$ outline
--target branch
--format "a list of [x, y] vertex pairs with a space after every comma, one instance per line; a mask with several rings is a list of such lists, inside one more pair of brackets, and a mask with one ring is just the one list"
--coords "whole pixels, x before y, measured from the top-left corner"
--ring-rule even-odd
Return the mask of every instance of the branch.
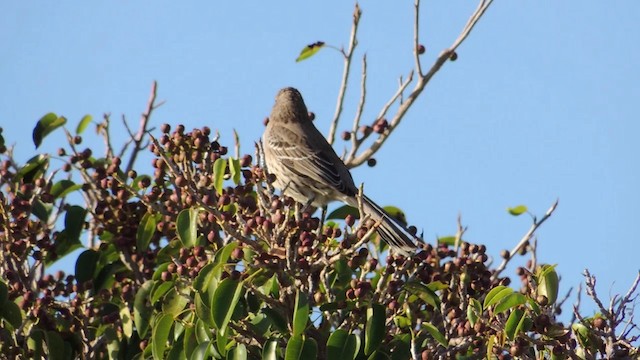
[[553, 213], [557, 207], [559, 200], [556, 200], [553, 205], [549, 208], [543, 217], [538, 221], [535, 217], [532, 225], [526, 234], [522, 238], [519, 242], [511, 251], [506, 259], [503, 259], [502, 263], [497, 267], [494, 273], [491, 278], [492, 281], [495, 280], [506, 267], [508, 263], [518, 252], [533, 236], [535, 232]]
[[[420, 0], [415, 0], [414, 29], [414, 37], [415, 71], [418, 77], [416, 84], [406, 101], [401, 103], [397, 111], [390, 122], [388, 130], [379, 136], [370, 147], [355, 157], [356, 151], [352, 151], [353, 156], [348, 156], [345, 162], [349, 169], [358, 166], [365, 162], [376, 153], [388, 138], [393, 131], [400, 123], [406, 113], [424, 89], [431, 79], [464, 41], [485, 12], [494, 0], [481, 0], [477, 8], [468, 20], [465, 26], [460, 34], [450, 47], [442, 51], [429, 70], [426, 74], [422, 74], [418, 51], [419, 37], [419, 10]], [[394, 95], [390, 101], [386, 104], [381, 113], [384, 115], [389, 108], [403, 92], [405, 88], [411, 80], [411, 77]]]
[[335, 113], [331, 124], [327, 140], [331, 145], [334, 141], [339, 119], [343, 109], [344, 99], [346, 91], [353, 53], [357, 45], [357, 41], [356, 36], [361, 13], [358, 3], [356, 3], [353, 18], [353, 23], [350, 38], [348, 51], [343, 53], [345, 60], [342, 79], [341, 81]]
[[147, 128], [150, 118], [152, 111], [163, 104], [163, 101], [157, 104], [155, 103], [157, 94], [157, 83], [155, 80], [152, 85], [151, 92], [147, 105], [145, 112], [141, 116], [139, 124], [139, 128], [137, 134], [132, 138], [134, 145], [130, 158], [125, 171], [125, 175], [131, 170], [132, 170], [138, 154], [144, 147], [142, 144], [144, 138], [144, 134], [148, 131]]

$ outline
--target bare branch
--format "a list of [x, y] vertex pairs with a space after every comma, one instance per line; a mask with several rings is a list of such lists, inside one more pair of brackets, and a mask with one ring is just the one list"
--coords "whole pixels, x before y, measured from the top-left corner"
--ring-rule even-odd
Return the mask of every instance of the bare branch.
[[549, 208], [545, 214], [539, 221], [534, 217], [534, 221], [531, 227], [518, 243], [511, 251], [509, 257], [503, 260], [501, 264], [496, 268], [496, 270], [492, 276], [492, 280], [497, 278], [506, 267], [509, 261], [514, 257], [513, 255], [519, 252], [522, 247], [532, 238], [535, 232], [553, 213], [557, 207], [559, 200], [556, 200], [553, 205]]
[[353, 22], [349, 44], [349, 47], [346, 53], [343, 52], [345, 59], [343, 74], [339, 91], [335, 113], [331, 124], [327, 140], [331, 144], [334, 142], [338, 124], [343, 109], [344, 99], [346, 91], [352, 58], [355, 49], [357, 45], [357, 40], [356, 36], [359, 22], [362, 13], [359, 7], [358, 3], [356, 3], [353, 18]]
[[158, 104], [155, 103], [157, 94], [157, 83], [155, 80], [152, 85], [151, 92], [147, 105], [145, 112], [141, 115], [138, 132], [132, 138], [134, 145], [129, 161], [126, 168], [125, 173], [127, 173], [132, 170], [138, 154], [143, 148], [142, 146], [145, 133], [148, 131], [147, 127], [149, 123], [151, 114], [154, 109], [162, 105], [162, 102]]

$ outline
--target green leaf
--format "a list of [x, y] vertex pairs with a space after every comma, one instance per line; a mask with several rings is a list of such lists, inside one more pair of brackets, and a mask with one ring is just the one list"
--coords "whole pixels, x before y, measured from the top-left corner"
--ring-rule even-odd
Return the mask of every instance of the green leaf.
[[483, 308], [486, 309], [490, 306], [496, 303], [509, 294], [513, 293], [512, 289], [508, 287], [500, 285], [495, 287], [496, 288], [491, 289], [484, 299]]
[[524, 213], [528, 210], [526, 206], [524, 205], [517, 205], [519, 206], [511, 207], [507, 209], [510, 214], [514, 216], [518, 216]]
[[367, 310], [365, 332], [365, 344], [364, 351], [365, 355], [369, 355], [375, 351], [383, 341], [386, 333], [385, 321], [386, 319], [385, 307], [379, 304], [372, 304]]
[[12, 301], [6, 300], [4, 304], [0, 306], [0, 317], [6, 320], [13, 328], [13, 330], [17, 330], [22, 324], [22, 313], [18, 305]]
[[43, 356], [43, 344], [44, 338], [43, 331], [39, 329], [34, 329], [29, 336], [27, 340], [27, 346], [29, 350], [34, 351], [31, 355], [31, 359], [41, 359]]
[[395, 336], [390, 345], [391, 346], [395, 347], [395, 348], [391, 355], [392, 360], [405, 360], [411, 358], [411, 334], [405, 334], [400, 334]]
[[436, 291], [447, 289], [449, 288], [449, 285], [446, 284], [440, 281], [433, 281], [426, 285], [429, 289], [435, 292]]
[[437, 241], [438, 243], [439, 244], [445, 244], [451, 246], [455, 245], [456, 237], [457, 236], [446, 236], [442, 237], [438, 237]]
[[0, 281], [0, 309], [2, 309], [2, 307], [7, 300], [8, 298], [8, 288], [5, 283], [1, 280]]
[[309, 301], [307, 296], [305, 292], [299, 291], [296, 294], [294, 315], [293, 320], [293, 336], [295, 336], [303, 334], [307, 324], [309, 317]]
[[496, 306], [494, 310], [494, 314], [499, 314], [507, 310], [523, 304], [527, 302], [525, 295], [518, 293], [514, 292], [509, 294], [502, 299]]
[[[65, 227], [64, 231], [70, 241], [79, 241], [80, 236], [82, 231], [84, 227], [85, 219], [87, 212], [84, 208], [76, 205], [69, 207], [66, 212], [65, 217]], [[58, 252], [58, 254], [61, 258], [62, 253]]]
[[538, 270], [536, 275], [536, 279], [538, 284], [537, 291], [538, 295], [543, 295], [547, 297], [549, 304], [554, 304], [557, 299], [559, 288], [559, 278], [555, 269], [555, 265], [542, 265]]
[[285, 352], [285, 360], [298, 360], [303, 358], [301, 357], [304, 345], [304, 340], [303, 335], [299, 334], [298, 335], [294, 335], [288, 340]]
[[229, 161], [229, 165], [231, 176], [232, 179], [235, 185], [238, 185], [240, 182], [242, 172], [240, 164], [240, 161], [236, 158], [230, 158]]
[[267, 343], [263, 346], [262, 353], [262, 360], [278, 360], [277, 351], [278, 349], [277, 344], [278, 346], [277, 340], [271, 339], [266, 342]]
[[422, 325], [436, 341], [444, 347], [448, 347], [448, 342], [445, 337], [435, 326], [430, 323], [426, 322], [423, 322]]
[[378, 350], [374, 352], [366, 359], [369, 360], [388, 360], [391, 358], [387, 354], [379, 350]]
[[469, 319], [471, 326], [474, 326], [481, 315], [483, 311], [482, 309], [482, 305], [477, 299], [473, 298], [471, 298], [467, 307], [467, 318]]
[[53, 331], [48, 331], [44, 333], [48, 351], [48, 359], [55, 360], [61, 360], [65, 359], [65, 346], [61, 336], [57, 332]]
[[313, 43], [306, 46], [302, 49], [299, 55], [296, 59], [296, 62], [299, 62], [308, 58], [316, 54], [320, 49], [324, 47], [325, 43], [321, 41], [320, 41]]
[[41, 177], [45, 172], [48, 167], [49, 163], [49, 156], [45, 154], [41, 154], [35, 156], [28, 160], [26, 164], [21, 168], [17, 172], [14, 178], [14, 182], [19, 183], [21, 180], [25, 183], [31, 183], [37, 178]]
[[518, 333], [520, 328], [521, 322], [524, 316], [524, 312], [522, 309], [516, 308], [511, 313], [506, 322], [505, 327], [505, 332], [509, 340], [514, 340]]
[[171, 329], [174, 322], [173, 316], [166, 314], [160, 314], [156, 319], [153, 325], [151, 341], [152, 349], [152, 354], [154, 359], [165, 359], [164, 353]]
[[157, 224], [158, 217], [154, 214], [150, 213], [146, 213], [143, 217], [138, 226], [136, 237], [136, 241], [137, 251], [141, 253], [146, 251], [152, 238], [155, 233]]
[[210, 304], [213, 322], [218, 330], [223, 333], [234, 311], [240, 297], [242, 290], [242, 282], [228, 277], [220, 282], [214, 293], [212, 303]]
[[147, 334], [149, 327], [149, 322], [151, 318], [153, 310], [148, 302], [149, 296], [154, 282], [150, 280], [142, 285], [138, 291], [135, 296], [134, 303], [134, 321], [138, 334], [141, 338], [145, 338]]
[[76, 261], [75, 268], [75, 276], [78, 283], [80, 284], [92, 279], [93, 279], [100, 255], [96, 250], [88, 249], [81, 253], [78, 257]]
[[90, 123], [92, 120], [92, 116], [90, 115], [85, 115], [80, 121], [77, 126], [76, 130], [76, 134], [81, 134], [86, 128]]
[[241, 343], [240, 343], [235, 347], [228, 353], [226, 359], [229, 360], [246, 360], [248, 357], [247, 350], [245, 345]]
[[185, 296], [179, 292], [173, 287], [166, 295], [163, 300], [162, 309], [164, 313], [170, 314], [176, 317], [188, 304], [190, 299]]
[[312, 338], [306, 338], [304, 342], [303, 349], [302, 348], [301, 358], [304, 359], [317, 359], [318, 347], [317, 342]]
[[359, 212], [357, 208], [348, 205], [344, 205], [334, 210], [327, 216], [327, 220], [337, 219], [341, 220], [345, 219], [347, 215], [351, 215], [355, 217], [357, 220], [359, 217]]
[[211, 310], [207, 304], [200, 293], [195, 293], [195, 310], [197, 317], [203, 321], [208, 325], [213, 326], [211, 315]]
[[48, 223], [51, 212], [53, 208], [53, 204], [45, 203], [40, 200], [40, 199], [35, 198], [31, 204], [32, 209], [31, 210], [33, 215], [34, 215], [40, 220], [45, 223]]
[[176, 230], [179, 238], [181, 242], [185, 247], [189, 248], [195, 246], [197, 239], [197, 228], [198, 210], [194, 208], [189, 208], [181, 211], [178, 216], [176, 222]]
[[70, 180], [64, 179], [54, 184], [51, 189], [51, 193], [56, 199], [63, 197], [72, 192], [81, 189], [83, 185], [77, 184]]
[[441, 301], [437, 294], [424, 284], [418, 281], [409, 281], [403, 286], [408, 292], [416, 295], [425, 302], [430, 305], [437, 309], [440, 305]]
[[496, 335], [490, 335], [487, 344], [487, 354], [486, 359], [488, 360], [492, 360], [493, 358], [493, 349], [494, 345], [496, 342]]
[[126, 305], [125, 305], [120, 308], [120, 317], [122, 324], [122, 329], [125, 336], [129, 339], [132, 337], [133, 333], [133, 320], [128, 306]]
[[330, 336], [327, 342], [327, 359], [355, 359], [358, 353], [360, 345], [360, 339], [354, 334], [349, 334], [345, 329], [336, 329]]
[[214, 187], [219, 195], [222, 194], [224, 178], [226, 168], [227, 164], [227, 160], [223, 158], [218, 158], [214, 163], [213, 170], [214, 168]]
[[66, 122], [66, 118], [60, 117], [53, 113], [48, 113], [41, 118], [36, 125], [33, 131], [32, 135], [34, 144], [38, 148], [46, 136], [59, 127], [63, 126]]
[[174, 285], [174, 281], [170, 281], [164, 282], [159, 281], [154, 284], [153, 290], [151, 291], [150, 300], [152, 305], [154, 305], [166, 294], [172, 289]]

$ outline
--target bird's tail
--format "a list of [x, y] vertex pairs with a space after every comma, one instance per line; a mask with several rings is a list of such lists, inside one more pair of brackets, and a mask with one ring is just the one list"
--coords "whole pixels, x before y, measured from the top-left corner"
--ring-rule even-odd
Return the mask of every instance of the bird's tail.
[[407, 256], [413, 255], [417, 247], [415, 240], [415, 236], [412, 236], [407, 229], [390, 215], [381, 207], [367, 197], [363, 195], [362, 198], [364, 212], [370, 216], [375, 221], [380, 223], [377, 229], [377, 231], [381, 238], [395, 251]]

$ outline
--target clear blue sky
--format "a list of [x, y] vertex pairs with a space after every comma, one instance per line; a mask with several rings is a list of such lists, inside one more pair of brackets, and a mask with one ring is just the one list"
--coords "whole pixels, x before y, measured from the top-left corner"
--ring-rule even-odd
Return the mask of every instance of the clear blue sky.
[[[406, 210], [410, 222], [424, 229], [426, 240], [455, 233], [458, 213], [469, 228], [466, 240], [486, 244], [493, 255], [513, 246], [531, 225], [529, 217], [510, 217], [505, 208], [523, 203], [540, 216], [558, 197], [561, 203], [555, 215], [539, 232], [539, 261], [558, 264], [564, 291], [582, 281], [581, 272], [586, 267], [598, 276], [601, 294], [625, 291], [640, 268], [637, 226], [640, 215], [640, 178], [637, 143], [640, 130], [640, 29], [637, 25], [640, 1], [546, 1], [496, 1], [458, 52], [459, 60], [445, 64], [377, 157], [378, 167], [356, 169], [354, 176], [379, 203], [396, 205]], [[16, 144], [16, 154], [22, 162], [33, 154], [31, 132], [36, 120], [49, 111], [68, 117], [72, 128], [85, 113], [98, 118], [107, 111], [117, 120], [123, 115], [135, 123], [144, 108], [153, 79], [159, 81], [159, 97], [167, 101], [153, 116], [154, 125], [183, 123], [189, 128], [208, 126], [221, 131], [223, 141], [232, 144], [232, 129], [238, 129], [245, 152], [262, 133], [262, 120], [270, 111], [275, 93], [280, 87], [295, 86], [301, 90], [309, 108], [317, 114], [316, 125], [326, 133], [333, 111], [343, 64], [338, 53], [326, 49], [305, 62], [293, 62], [303, 45], [321, 40], [338, 47], [348, 42], [353, 2], [337, 0], [331, 1], [225, 2], [184, 2], [156, 1], [77, 3], [65, 2], [1, 2], [0, 36], [0, 125], [8, 142]], [[365, 1], [360, 4], [363, 10], [358, 58], [366, 51], [369, 61], [368, 100], [365, 118], [371, 120], [395, 89], [399, 75], [406, 75], [412, 66], [412, 3], [408, 1]], [[422, 63], [428, 65], [443, 48], [450, 45], [477, 4], [472, 1], [426, 1], [422, 7], [421, 40], [428, 47]], [[357, 100], [359, 60], [354, 64], [354, 86], [348, 94], [342, 130], [349, 128]], [[44, 149], [52, 151], [62, 136], [46, 138]], [[339, 153], [346, 144], [337, 142]]]

